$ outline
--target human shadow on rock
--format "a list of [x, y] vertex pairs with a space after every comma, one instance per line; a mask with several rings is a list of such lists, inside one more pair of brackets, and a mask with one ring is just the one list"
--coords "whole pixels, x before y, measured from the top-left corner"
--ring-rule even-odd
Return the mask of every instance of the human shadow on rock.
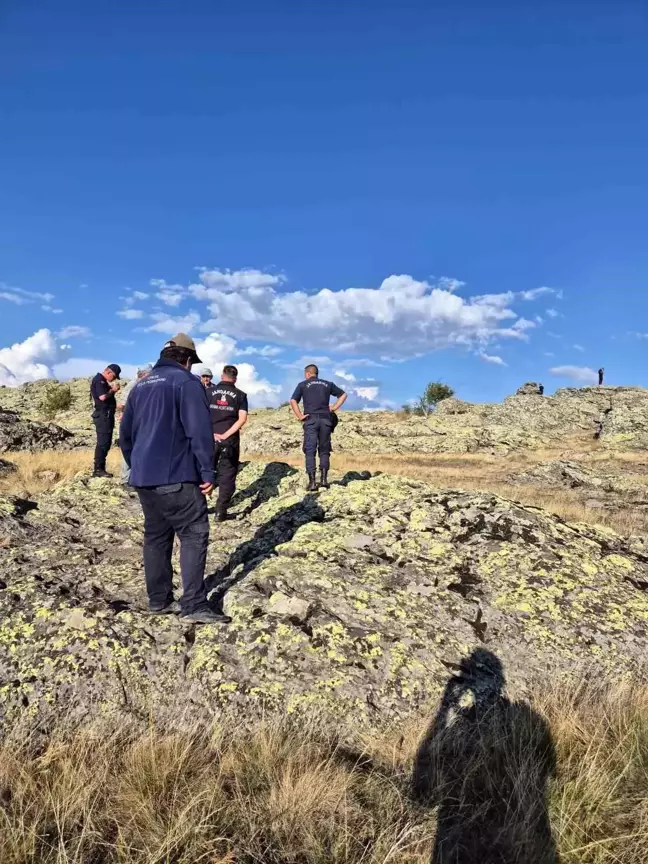
[[557, 864], [558, 856], [551, 830], [547, 803], [548, 783], [555, 770], [555, 750], [547, 722], [526, 703], [510, 701], [504, 694], [505, 679], [501, 662], [495, 654], [484, 649], [476, 649], [460, 663], [447, 683], [438, 712], [419, 746], [412, 778], [412, 791], [418, 803], [437, 808], [437, 832], [431, 862], [435, 864]]
[[206, 579], [208, 593], [212, 602], [219, 602], [227, 590], [240, 581], [265, 560], [275, 555], [276, 546], [291, 540], [299, 528], [310, 522], [324, 520], [325, 514], [316, 494], [308, 494], [300, 501], [280, 511], [269, 520], [258, 528], [253, 537], [236, 548], [225, 565]]
[[[245, 488], [235, 493], [230, 504], [232, 508], [248, 501], [247, 505], [238, 515], [242, 517], [247, 515], [259, 506], [279, 494], [280, 485], [282, 480], [297, 473], [297, 469], [287, 463], [274, 461], [266, 465], [262, 474]], [[239, 473], [245, 466], [250, 463], [241, 463]]]

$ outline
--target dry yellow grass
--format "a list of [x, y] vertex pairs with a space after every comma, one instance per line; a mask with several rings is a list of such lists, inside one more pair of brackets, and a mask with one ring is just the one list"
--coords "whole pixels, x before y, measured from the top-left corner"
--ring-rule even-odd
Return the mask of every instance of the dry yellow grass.
[[[501, 456], [486, 454], [332, 454], [332, 470], [338, 474], [351, 470], [381, 472], [411, 477], [438, 487], [491, 492], [527, 505], [541, 507], [569, 521], [579, 521], [612, 528], [622, 534], [645, 533], [648, 529], [648, 515], [643, 508], [621, 507], [618, 512], [592, 509], [584, 505], [589, 495], [573, 490], [554, 490], [528, 485], [514, 485], [507, 481], [508, 475], [528, 468], [539, 462], [564, 457], [564, 450], [529, 451]], [[38, 495], [63, 480], [71, 479], [80, 472], [90, 474], [94, 454], [89, 450], [80, 449], [69, 451], [19, 452], [4, 455], [17, 466], [18, 471], [0, 479], [0, 492], [30, 496]], [[599, 449], [597, 443], [578, 441], [584, 465], [593, 464], [622, 474], [631, 470], [634, 483], [648, 484], [648, 455], [634, 452], [614, 454]], [[285, 461], [297, 467], [303, 467], [302, 455], [264, 454], [245, 458]], [[121, 456], [114, 447], [109, 454], [108, 469], [118, 476]]]
[[[145, 733], [123, 725], [72, 731], [62, 726], [48, 735], [0, 744], [0, 860], [5, 864], [301, 864], [419, 864], [432, 860], [439, 864], [644, 864], [648, 857], [648, 690], [628, 687], [554, 691], [534, 704], [504, 703], [504, 708], [430, 738], [423, 718], [383, 733], [358, 730], [341, 733], [312, 720], [266, 722], [249, 729], [229, 725], [183, 732], [151, 729]], [[454, 754], [461, 773], [454, 781], [442, 763], [443, 754]], [[440, 836], [452, 825], [459, 825], [460, 852], [450, 833]], [[496, 826], [499, 848], [492, 846]], [[543, 830], [550, 824], [553, 838]]]

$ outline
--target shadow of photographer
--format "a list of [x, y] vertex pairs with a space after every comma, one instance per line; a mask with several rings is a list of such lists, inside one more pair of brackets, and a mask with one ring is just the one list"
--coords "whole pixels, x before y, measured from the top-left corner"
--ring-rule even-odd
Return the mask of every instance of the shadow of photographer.
[[504, 695], [505, 679], [501, 661], [489, 650], [477, 649], [463, 659], [446, 685], [438, 712], [419, 746], [412, 775], [412, 792], [418, 803], [437, 808], [437, 831], [431, 862], [435, 864], [557, 864], [558, 856], [551, 830], [547, 802], [547, 785], [555, 770], [555, 750], [547, 722], [525, 702], [512, 702]]

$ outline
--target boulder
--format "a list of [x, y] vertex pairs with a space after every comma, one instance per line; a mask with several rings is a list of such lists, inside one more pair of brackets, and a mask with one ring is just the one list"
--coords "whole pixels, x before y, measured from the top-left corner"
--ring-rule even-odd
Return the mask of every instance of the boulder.
[[518, 388], [515, 395], [540, 395], [540, 386], [535, 382], [527, 382]]
[[67, 430], [52, 423], [41, 423], [23, 418], [18, 413], [0, 408], [0, 452], [23, 450], [48, 450], [56, 448], [68, 449], [72, 444], [73, 434]]

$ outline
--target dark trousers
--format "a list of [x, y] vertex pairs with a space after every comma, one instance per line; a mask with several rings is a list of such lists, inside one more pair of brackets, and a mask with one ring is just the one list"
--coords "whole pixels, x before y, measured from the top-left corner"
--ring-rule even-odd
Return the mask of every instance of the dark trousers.
[[209, 528], [206, 499], [196, 483], [179, 483], [163, 486], [137, 489], [144, 515], [144, 569], [150, 607], [163, 607], [173, 600], [172, 569], [171, 563], [174, 535], [180, 539], [180, 565], [183, 588], [181, 603], [182, 613], [187, 614], [206, 608], [208, 604], [204, 580], [209, 534]]
[[218, 494], [217, 511], [226, 511], [235, 490], [236, 480], [238, 470], [240, 453], [240, 441], [215, 442], [215, 468], [217, 475]]
[[320, 469], [328, 470], [330, 463], [332, 420], [330, 415], [311, 415], [303, 422], [304, 437], [303, 448], [307, 473], [312, 473], [316, 472], [316, 453], [319, 452]]
[[95, 409], [92, 416], [96, 431], [96, 443], [94, 459], [94, 470], [105, 470], [107, 456], [111, 447], [115, 422], [115, 412], [108, 409]]

